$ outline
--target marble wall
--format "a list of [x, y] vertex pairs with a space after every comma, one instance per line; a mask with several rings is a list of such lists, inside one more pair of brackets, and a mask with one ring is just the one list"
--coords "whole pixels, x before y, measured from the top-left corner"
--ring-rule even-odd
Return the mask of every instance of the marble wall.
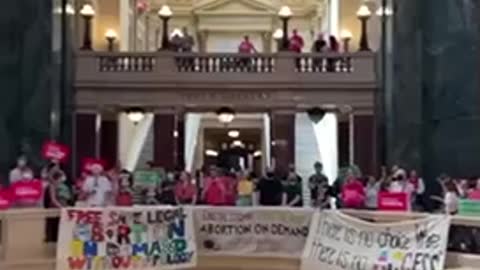
[[393, 89], [387, 90], [387, 113], [389, 162], [422, 169], [428, 180], [432, 180], [437, 175], [444, 172], [456, 176], [467, 176], [480, 175], [480, 98], [478, 70], [480, 62], [479, 42], [480, 34], [479, 28], [480, 17], [479, 0], [437, 0], [433, 1], [397, 0], [395, 4], [394, 25]]
[[52, 83], [52, 55], [51, 51], [52, 29], [52, 8], [51, 1], [41, 0], [16, 0], [14, 1], [3, 1], [0, 11], [0, 31], [2, 38], [0, 45], [0, 99], [2, 103], [0, 107], [0, 176], [4, 181], [8, 168], [21, 150], [31, 153], [38, 160], [37, 154], [44, 139], [49, 136], [50, 90]]

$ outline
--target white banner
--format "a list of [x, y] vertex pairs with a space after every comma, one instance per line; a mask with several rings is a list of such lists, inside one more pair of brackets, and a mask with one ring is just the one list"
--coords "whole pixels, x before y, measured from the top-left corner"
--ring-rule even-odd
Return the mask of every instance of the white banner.
[[309, 236], [306, 243], [301, 264], [301, 270], [316, 270], [320, 269], [337, 270], [388, 270], [392, 269], [411, 270], [444, 270], [448, 234], [450, 223], [450, 217], [432, 215], [426, 218], [392, 223], [372, 223], [351, 217], [336, 211], [315, 212], [312, 219]]
[[56, 270], [98, 270], [121, 269], [171, 269], [191, 267], [196, 266], [197, 255], [193, 227], [192, 210], [175, 207], [133, 207], [129, 208], [72, 208], [62, 209], [59, 238], [57, 249]]
[[198, 250], [203, 255], [259, 256], [274, 257], [289, 257], [300, 258], [308, 233], [311, 216], [313, 211], [299, 208], [267, 207], [244, 208], [236, 207], [197, 207], [194, 212], [197, 243]]

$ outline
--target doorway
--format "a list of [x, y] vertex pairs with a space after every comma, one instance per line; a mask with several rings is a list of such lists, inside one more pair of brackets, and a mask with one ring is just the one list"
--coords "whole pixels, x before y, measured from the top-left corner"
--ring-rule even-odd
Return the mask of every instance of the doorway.
[[204, 128], [204, 154], [204, 166], [217, 166], [226, 170], [231, 171], [245, 170], [257, 173], [260, 173], [262, 169], [262, 129], [258, 128], [240, 128], [236, 129], [228, 128]]

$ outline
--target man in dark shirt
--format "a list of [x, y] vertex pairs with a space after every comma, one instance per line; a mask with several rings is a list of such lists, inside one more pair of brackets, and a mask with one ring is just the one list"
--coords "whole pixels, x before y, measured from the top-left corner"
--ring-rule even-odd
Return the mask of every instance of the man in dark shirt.
[[327, 177], [323, 173], [323, 164], [319, 162], [315, 162], [314, 167], [315, 173], [309, 177], [309, 189], [310, 187], [312, 205], [313, 207], [324, 208], [328, 208], [329, 206], [330, 193], [330, 189]]
[[283, 186], [281, 182], [275, 175], [270, 169], [265, 176], [259, 182], [257, 186], [257, 191], [259, 204], [263, 206], [277, 206], [282, 204]]

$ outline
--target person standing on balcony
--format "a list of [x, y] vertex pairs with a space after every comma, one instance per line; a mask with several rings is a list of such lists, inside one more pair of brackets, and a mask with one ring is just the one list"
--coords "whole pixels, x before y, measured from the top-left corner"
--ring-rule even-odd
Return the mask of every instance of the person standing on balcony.
[[324, 33], [320, 33], [317, 38], [312, 45], [311, 52], [314, 53], [321, 53], [326, 51], [327, 49], [327, 43], [324, 37]]
[[111, 202], [110, 198], [112, 194], [112, 185], [108, 178], [103, 174], [103, 166], [99, 164], [91, 165], [91, 175], [86, 178], [82, 188], [86, 195], [86, 203], [87, 207], [102, 207], [107, 206], [108, 203]]
[[[333, 54], [339, 53], [340, 47], [340, 45], [338, 41], [335, 36], [331, 35], [330, 37], [329, 35], [329, 52]], [[338, 58], [333, 57], [329, 57], [327, 60], [327, 71], [330, 72], [334, 72], [336, 71], [336, 67], [338, 62]]]
[[302, 181], [300, 177], [294, 172], [296, 171], [290, 171], [287, 177], [284, 187], [284, 192], [282, 198], [282, 204], [286, 206], [293, 207], [301, 207], [302, 205]]
[[[304, 41], [300, 34], [299, 34], [297, 29], [294, 29], [292, 33], [292, 35], [289, 41], [289, 51], [296, 53], [301, 53], [304, 46]], [[298, 58], [295, 60], [297, 69], [300, 70], [302, 65], [301, 64], [301, 60], [302, 59]]]
[[361, 181], [356, 177], [354, 175], [350, 170], [344, 184], [343, 184], [341, 193], [342, 205], [345, 208], [349, 208], [358, 209], [364, 207], [365, 199], [365, 192], [364, 187]]
[[115, 203], [118, 206], [132, 206], [133, 204], [133, 177], [131, 173], [127, 170], [123, 169], [125, 170], [121, 170], [118, 176], [118, 190], [116, 194]]
[[210, 170], [210, 175], [205, 180], [205, 185], [202, 194], [203, 201], [208, 205], [217, 206], [221, 206], [226, 205], [227, 201], [227, 188], [225, 183], [225, 179], [219, 173], [219, 169], [213, 166]]
[[182, 52], [191, 52], [193, 51], [194, 43], [195, 45], [194, 39], [188, 32], [188, 31], [187, 27], [183, 27], [182, 30], [182, 32], [183, 36], [181, 37], [180, 50]]
[[174, 32], [170, 39], [169, 44], [169, 49], [172, 51], [176, 52], [180, 52], [181, 50], [182, 42], [183, 38], [181, 36], [179, 32]]
[[262, 206], [280, 206], [282, 203], [282, 198], [284, 190], [283, 186], [279, 178], [277, 177], [272, 169], [268, 169], [266, 175], [259, 182], [257, 188], [257, 194], [258, 204]]
[[177, 205], [195, 205], [197, 201], [197, 189], [194, 183], [193, 183], [191, 175], [188, 172], [184, 171], [180, 173], [179, 180], [176, 184], [175, 187], [175, 198]]
[[28, 166], [28, 162], [26, 157], [22, 155], [17, 160], [17, 165], [14, 169], [10, 171], [9, 178], [10, 184], [12, 184], [21, 180], [28, 178], [27, 176], [34, 175], [32, 169]]
[[304, 46], [304, 40], [300, 34], [299, 34], [297, 29], [294, 29], [292, 33], [292, 35], [289, 42], [289, 50], [293, 52], [300, 53], [301, 53]]
[[239, 53], [244, 54], [248, 54], [257, 53], [257, 51], [253, 44], [250, 40], [248, 35], [245, 35], [243, 40], [240, 44], [238, 48]]
[[[327, 43], [325, 39], [324, 38], [324, 34], [320, 33], [317, 38], [312, 45], [311, 52], [314, 53], [322, 53], [326, 51], [327, 49]], [[313, 69], [318, 72], [318, 71], [322, 71], [323, 67], [323, 59], [324, 58], [315, 56], [313, 59]]]
[[330, 189], [328, 180], [327, 176], [323, 172], [323, 164], [320, 162], [316, 162], [314, 165], [314, 174], [310, 176], [309, 181], [309, 185], [311, 197], [311, 202], [313, 207], [322, 209], [329, 208], [331, 190]]
[[243, 171], [239, 171], [237, 174], [237, 181], [238, 179], [237, 188], [237, 192], [238, 194], [236, 202], [237, 207], [238, 206], [252, 206], [253, 202], [254, 183], [253, 182], [251, 178]]
[[[243, 55], [243, 54], [247, 55], [255, 53], [257, 53], [257, 51], [253, 44], [250, 40], [248, 35], [246, 35], [243, 40], [240, 44], [238, 48], [238, 52]], [[245, 57], [241, 56], [240, 55], [241, 59], [238, 63], [241, 69], [250, 69], [251, 65], [250, 57], [246, 56]]]

